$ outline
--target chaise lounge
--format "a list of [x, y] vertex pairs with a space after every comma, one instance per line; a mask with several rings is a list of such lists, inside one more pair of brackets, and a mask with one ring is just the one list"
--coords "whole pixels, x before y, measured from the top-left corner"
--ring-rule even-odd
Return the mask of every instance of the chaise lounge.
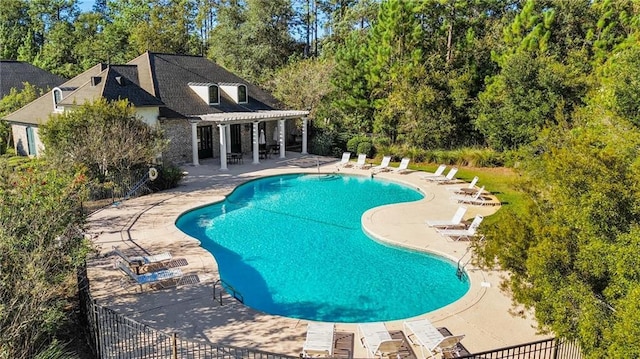
[[454, 214], [450, 220], [431, 220], [425, 221], [429, 227], [433, 227], [445, 229], [464, 226], [462, 223], [462, 219], [466, 212], [468, 208], [460, 206]]
[[[163, 288], [177, 284], [183, 276], [183, 272], [178, 268], [165, 269], [153, 272], [149, 272], [144, 274], [139, 275], [135, 273], [122, 261], [117, 261], [117, 267], [127, 274], [127, 277], [122, 279], [120, 283], [121, 287], [126, 287], [130, 284], [138, 284], [142, 291], [142, 286], [146, 284], [158, 284]], [[166, 285], [169, 281], [174, 282], [170, 285]]]
[[137, 274], [139, 274], [139, 269], [145, 266], [167, 262], [172, 260], [172, 255], [168, 252], [164, 252], [157, 254], [153, 255], [137, 256], [128, 256], [117, 248], [116, 246], [113, 246], [113, 252], [125, 261], [131, 268], [135, 268]]
[[479, 226], [483, 219], [483, 216], [477, 214], [474, 219], [467, 229], [451, 229], [437, 230], [443, 236], [449, 237], [453, 240], [457, 241], [462, 240], [469, 240], [476, 235], [477, 230]]
[[358, 331], [360, 338], [362, 344], [367, 351], [370, 358], [381, 357], [388, 357], [398, 353], [403, 342], [403, 339], [393, 339], [383, 323], [381, 322], [377, 322], [373, 323], [363, 323], [358, 325]]
[[454, 354], [451, 356], [458, 356], [457, 349], [458, 344], [464, 337], [464, 335], [450, 336], [444, 336], [428, 319], [418, 319], [420, 320], [406, 321], [403, 324], [404, 331], [407, 333], [407, 337], [412, 344], [420, 346], [423, 358], [426, 358], [425, 349], [427, 350], [430, 358], [434, 358], [436, 354], [440, 354], [444, 356], [447, 354]]
[[319, 355], [329, 357], [333, 355], [333, 349], [334, 323], [315, 322], [309, 322], [307, 328], [306, 340], [303, 346], [303, 354], [306, 358], [311, 355]]

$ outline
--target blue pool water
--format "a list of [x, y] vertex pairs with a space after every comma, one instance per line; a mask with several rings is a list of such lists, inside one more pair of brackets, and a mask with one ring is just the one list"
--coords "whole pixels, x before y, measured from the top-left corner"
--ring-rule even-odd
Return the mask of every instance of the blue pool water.
[[262, 312], [296, 318], [333, 322], [366, 322], [404, 319], [437, 309], [455, 301], [464, 295], [469, 287], [468, 281], [457, 279], [455, 264], [438, 256], [384, 245], [368, 237], [362, 232], [361, 217], [367, 209], [386, 204], [419, 200], [424, 196], [414, 189], [387, 181], [356, 176], [296, 174], [263, 178], [241, 185], [223, 201], [185, 213], [177, 221], [178, 228], [201, 241], [201, 245], [213, 254], [218, 264], [221, 278], [243, 296], [245, 304]]

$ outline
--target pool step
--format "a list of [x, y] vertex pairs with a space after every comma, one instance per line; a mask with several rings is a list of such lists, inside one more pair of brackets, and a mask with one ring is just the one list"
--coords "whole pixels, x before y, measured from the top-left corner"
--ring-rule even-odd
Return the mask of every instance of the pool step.
[[319, 175], [313, 176], [316, 178], [321, 181], [331, 181], [340, 179], [340, 176], [333, 174], [325, 174], [323, 175]]

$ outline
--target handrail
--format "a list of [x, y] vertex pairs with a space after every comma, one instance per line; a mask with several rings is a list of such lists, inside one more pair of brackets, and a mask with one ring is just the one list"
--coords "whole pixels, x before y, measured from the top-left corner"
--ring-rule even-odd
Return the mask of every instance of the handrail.
[[470, 245], [465, 252], [459, 259], [457, 263], [457, 266], [456, 275], [460, 281], [462, 279], [464, 272], [464, 268], [469, 262], [464, 263], [461, 267], [461, 263], [464, 257], [470, 252], [471, 248]]
[[[215, 301], [216, 299], [216, 288], [219, 283], [220, 287], [224, 289], [235, 299], [241, 303], [244, 304], [244, 300], [242, 294], [236, 290], [232, 286], [225, 282], [221, 279], [220, 279], [215, 282], [214, 281], [213, 290], [213, 297]], [[222, 298], [223, 291], [221, 290], [219, 293], [219, 297], [217, 300], [221, 306], [223, 305]]]

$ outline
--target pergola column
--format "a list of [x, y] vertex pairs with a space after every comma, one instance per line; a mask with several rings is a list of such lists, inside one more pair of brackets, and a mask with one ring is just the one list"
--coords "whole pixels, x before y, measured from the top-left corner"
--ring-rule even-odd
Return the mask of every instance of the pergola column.
[[197, 125], [199, 121], [200, 120], [189, 120], [191, 126], [192, 148], [192, 162], [193, 166], [199, 166], [198, 152], [197, 131]]
[[254, 121], [253, 124], [252, 148], [253, 160], [252, 164], [259, 164], [259, 131], [258, 127], [259, 123], [258, 121]]
[[224, 171], [228, 170], [227, 163], [227, 138], [226, 134], [228, 125], [224, 124], [218, 124], [219, 131], [220, 153], [220, 170]]
[[303, 120], [302, 127], [302, 147], [301, 154], [308, 154], [307, 149], [307, 135], [308, 131], [307, 129], [308, 121], [307, 117], [305, 117], [301, 120]]
[[285, 119], [282, 119], [278, 120], [277, 125], [279, 128], [278, 134], [279, 134], [278, 140], [279, 148], [279, 158], [283, 159], [286, 158], [285, 155], [286, 151], [285, 146]]

